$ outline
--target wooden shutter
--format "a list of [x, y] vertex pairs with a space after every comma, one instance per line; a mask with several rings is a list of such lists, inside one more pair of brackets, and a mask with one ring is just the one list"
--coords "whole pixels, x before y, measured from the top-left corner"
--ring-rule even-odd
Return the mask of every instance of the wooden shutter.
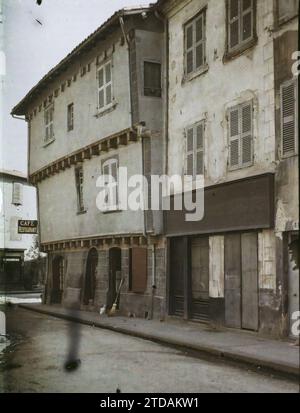
[[203, 175], [204, 173], [204, 122], [202, 122], [196, 126], [196, 143], [195, 141], [196, 147], [196, 174], [199, 175]]
[[253, 113], [252, 107], [252, 103], [249, 103], [241, 107], [241, 126], [242, 130], [241, 139], [241, 158], [242, 156], [241, 162], [242, 166], [248, 166], [252, 164], [253, 156], [253, 149], [252, 126], [252, 111]]
[[147, 288], [147, 248], [132, 248], [130, 255], [131, 266], [130, 264], [131, 270], [131, 281], [130, 283], [132, 292], [137, 293], [144, 293]]
[[22, 184], [18, 183], [14, 182], [16, 183], [13, 183], [13, 190], [12, 203], [15, 205], [22, 205], [23, 191], [23, 189]]
[[108, 63], [105, 68], [105, 73], [106, 91], [106, 100], [105, 104], [108, 105], [112, 102], [112, 87], [111, 83], [112, 79], [111, 70], [111, 63]]
[[240, 149], [240, 138], [239, 129], [240, 131], [239, 122], [239, 111], [238, 107], [231, 109], [229, 113], [229, 146], [230, 158], [229, 163], [230, 161], [230, 167], [233, 169], [238, 167], [239, 165], [239, 161], [240, 155], [239, 157]]
[[296, 146], [297, 142], [296, 136], [297, 132], [297, 112], [296, 108], [297, 104], [297, 96], [296, 81], [291, 81], [286, 83], [281, 86], [281, 123], [282, 145], [282, 156], [285, 157], [295, 154], [297, 150]]

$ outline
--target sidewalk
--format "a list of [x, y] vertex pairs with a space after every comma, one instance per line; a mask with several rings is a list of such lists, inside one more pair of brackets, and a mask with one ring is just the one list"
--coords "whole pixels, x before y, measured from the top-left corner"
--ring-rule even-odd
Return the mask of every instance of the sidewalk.
[[21, 308], [60, 318], [125, 334], [188, 350], [204, 353], [225, 359], [244, 363], [250, 365], [282, 373], [299, 378], [299, 347], [288, 342], [271, 340], [259, 337], [254, 334], [230, 330], [218, 331], [212, 329], [208, 326], [176, 320], [169, 320], [165, 322], [160, 322], [155, 320], [133, 319], [118, 316], [114, 317], [101, 316], [97, 313], [70, 310], [56, 306], [33, 304], [21, 304]]

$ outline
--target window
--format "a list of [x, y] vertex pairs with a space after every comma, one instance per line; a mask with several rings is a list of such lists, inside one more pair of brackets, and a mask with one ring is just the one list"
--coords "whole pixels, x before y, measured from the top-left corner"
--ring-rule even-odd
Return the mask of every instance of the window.
[[118, 205], [119, 201], [118, 196], [118, 159], [113, 158], [104, 162], [102, 166], [102, 174], [105, 180], [105, 186], [107, 187], [105, 201], [105, 209], [108, 211], [114, 211], [118, 209]]
[[297, 154], [298, 150], [298, 116], [297, 118], [298, 113], [297, 102], [298, 102], [297, 93], [297, 83], [296, 78], [281, 85], [281, 145], [282, 157], [288, 157]]
[[67, 114], [67, 123], [68, 131], [72, 131], [74, 128], [74, 104], [72, 103], [68, 105]]
[[144, 95], [146, 96], [157, 97], [161, 97], [162, 93], [161, 82], [161, 64], [159, 63], [148, 62], [144, 62]]
[[291, 19], [292, 18], [298, 15], [299, 7], [299, 0], [277, 0], [278, 19], [279, 23], [280, 24]]
[[229, 52], [237, 50], [243, 48], [243, 46], [247, 47], [249, 42], [251, 42], [254, 38], [255, 4], [255, 0], [228, 0], [227, 14], [228, 36], [228, 50]]
[[81, 166], [75, 168], [75, 176], [77, 195], [78, 213], [82, 213], [85, 212], [83, 194], [83, 186], [84, 180], [83, 167]]
[[253, 106], [252, 101], [241, 105], [239, 105], [229, 110], [229, 166], [231, 170], [251, 166], [253, 163]]
[[205, 9], [195, 18], [185, 26], [185, 74], [189, 75], [201, 69], [205, 65], [206, 59], [205, 42], [206, 44], [205, 23]]
[[52, 105], [45, 109], [45, 141], [46, 143], [54, 139], [53, 119], [54, 115], [54, 106]]
[[129, 250], [130, 251], [129, 256], [129, 275], [130, 273], [129, 282], [129, 288], [131, 292], [136, 293], [145, 293], [147, 286], [147, 256], [148, 256], [146, 248], [140, 248], [136, 247]]
[[204, 142], [205, 122], [203, 121], [187, 129], [186, 134], [186, 175], [193, 176], [194, 181], [197, 175], [204, 175]]
[[22, 205], [23, 192], [23, 188], [22, 184], [14, 182], [12, 188], [13, 192], [12, 193], [12, 204], [17, 205]]
[[112, 64], [113, 63], [109, 62], [99, 68], [98, 73], [98, 109], [100, 110], [104, 109], [112, 104]]

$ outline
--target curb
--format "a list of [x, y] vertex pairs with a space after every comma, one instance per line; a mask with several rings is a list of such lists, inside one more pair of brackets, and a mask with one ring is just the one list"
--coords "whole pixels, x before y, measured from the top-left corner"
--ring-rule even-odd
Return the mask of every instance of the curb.
[[94, 322], [82, 319], [78, 317], [49, 311], [19, 303], [18, 307], [23, 309], [61, 319], [89, 326], [93, 326], [102, 329], [125, 335], [155, 342], [163, 345], [175, 347], [182, 350], [191, 351], [217, 357], [223, 360], [227, 360], [233, 362], [238, 362], [251, 367], [260, 368], [270, 373], [282, 374], [291, 378], [299, 380], [299, 368], [293, 366], [275, 362], [255, 357], [256, 356], [249, 356], [228, 351], [223, 351], [219, 349], [202, 345], [196, 345], [182, 342], [172, 338], [167, 338], [138, 331], [134, 331], [124, 328], [111, 325], [103, 324], [100, 322]]

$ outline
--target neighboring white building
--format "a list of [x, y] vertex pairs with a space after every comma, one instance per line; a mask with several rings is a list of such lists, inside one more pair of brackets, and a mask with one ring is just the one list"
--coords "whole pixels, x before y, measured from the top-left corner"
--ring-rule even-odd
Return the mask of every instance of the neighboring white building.
[[16, 171], [12, 171], [0, 170], [0, 255], [1, 263], [0, 284], [17, 284], [21, 282], [22, 276], [22, 271], [24, 259], [24, 252], [31, 247], [34, 241], [34, 235], [22, 235], [18, 233], [18, 220], [37, 220], [36, 195], [36, 189], [28, 183], [26, 175]]

